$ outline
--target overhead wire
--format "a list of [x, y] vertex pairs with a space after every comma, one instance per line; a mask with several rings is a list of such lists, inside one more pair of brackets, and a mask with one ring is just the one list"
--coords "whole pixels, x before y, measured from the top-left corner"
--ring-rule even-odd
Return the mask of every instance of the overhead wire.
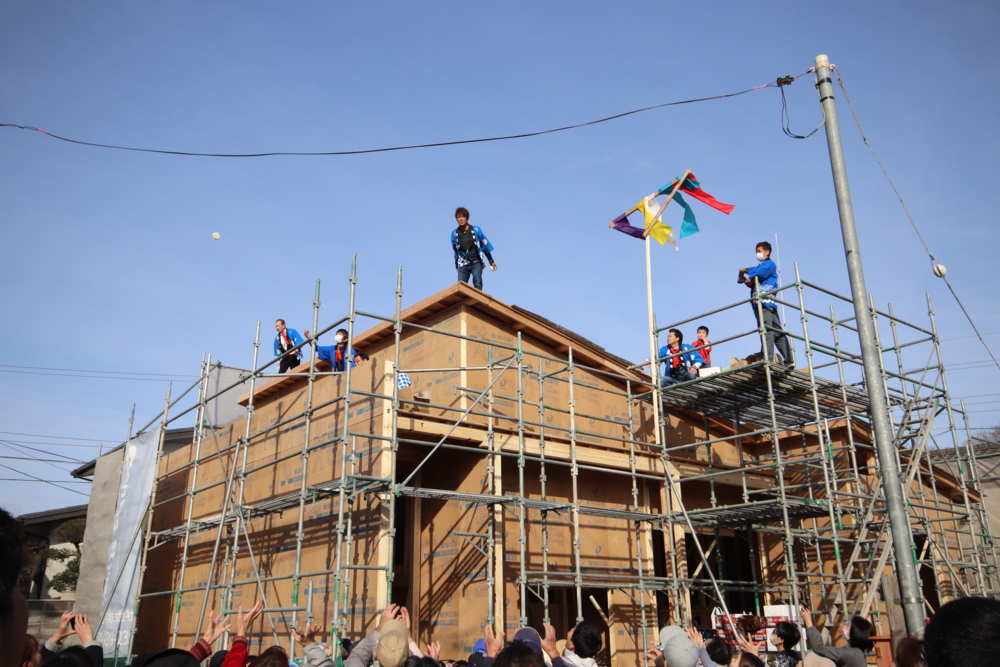
[[24, 366], [0, 364], [0, 368], [7, 368], [37, 370], [48, 371], [62, 371], [80, 373], [94, 373], [114, 375], [137, 375], [154, 377], [177, 378], [196, 378], [196, 375], [184, 374], [166, 374], [139, 372], [106, 371], [100, 370], [72, 369], [60, 368]]
[[[55, 485], [73, 483], [90, 484], [91, 482], [83, 480], [67, 480], [63, 481], [55, 480], [30, 479], [14, 478], [0, 478], [0, 481], [27, 482], [42, 482]], [[72, 491], [72, 489], [64, 489], [68, 490]]]
[[[43, 459], [31, 459], [36, 460], [54, 468], [64, 473], [69, 473], [73, 469], [79, 466], [83, 462], [63, 461], [59, 462], [63, 465], [67, 465], [72, 466], [70, 470], [59, 467], [59, 464]], [[24, 451], [18, 447], [9, 443], [0, 441], [3, 444], [17, 452], [24, 454], [30, 453]]]
[[[170, 380], [163, 378], [149, 378], [127, 377], [121, 377], [101, 375], [87, 375], [63, 373], [52, 373], [29, 371], [7, 370], [0, 368], [0, 373], [25, 374], [61, 377], [74, 377], [98, 379], [126, 380], [139, 381], [145, 381], [166, 382]], [[197, 376], [184, 376], [194, 378]]]
[[80, 438], [60, 436], [36, 434], [29, 433], [11, 432], [0, 431], [0, 434], [11, 435], [16, 435], [32, 437], [43, 437], [64, 440], [69, 440], [84, 441], [104, 443], [114, 441], [114, 439], [100, 439]]
[[790, 85], [795, 81], [796, 77], [788, 76], [777, 78], [776, 84], [780, 91], [781, 95], [781, 124], [783, 133], [790, 138], [799, 139], [807, 139], [812, 136], [825, 125], [825, 110], [821, 109], [823, 115], [823, 119], [816, 128], [806, 135], [799, 135], [791, 131], [790, 122], [790, 117], [787, 106], [787, 101], [784, 89], [785, 86]]
[[52, 452], [42, 449], [32, 447], [13, 441], [2, 439], [0, 443], [13, 448], [20, 450], [20, 448], [26, 449], [50, 455], [63, 457], [65, 463], [82, 464], [86, 462], [84, 461], [63, 455], [56, 452]]
[[663, 103], [624, 112], [595, 120], [539, 131], [490, 137], [358, 150], [311, 152], [295, 152], [289, 151], [235, 154], [192, 152], [133, 147], [84, 141], [60, 136], [33, 126], [20, 125], [12, 123], [0, 123], [0, 127], [6, 127], [39, 132], [56, 139], [75, 144], [95, 147], [150, 153], [200, 157], [244, 158], [278, 156], [343, 156], [451, 146], [499, 141], [535, 137], [594, 125], [661, 108], [667, 107], [736, 97], [754, 91], [779, 86], [777, 81], [736, 92], [706, 97]]
[[[919, 229], [906, 203], [868, 139], [860, 121], [859, 117], [848, 94], [840, 72], [835, 66], [831, 66], [855, 120], [862, 138], [897, 197], [906, 215], [932, 263], [932, 267], [936, 267], [941, 264], [934, 255]], [[944, 273], [938, 276], [943, 280], [971, 326], [979, 340], [989, 355], [997, 369], [1000, 370], [1000, 363], [990, 349], [971, 316]], [[937, 270], [934, 275], [938, 275]]]
[[61, 489], [89, 497], [89, 494], [80, 492], [76, 490], [62, 486], [63, 482], [56, 482], [42, 479], [3, 464], [0, 464], [0, 468], [4, 468], [11, 471], [25, 476], [31, 478], [31, 480], [8, 480], [11, 481], [34, 481], [46, 483]]

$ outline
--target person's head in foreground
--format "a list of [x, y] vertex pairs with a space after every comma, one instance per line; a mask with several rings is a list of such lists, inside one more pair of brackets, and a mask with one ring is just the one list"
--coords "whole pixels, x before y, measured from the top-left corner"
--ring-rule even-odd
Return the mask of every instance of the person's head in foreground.
[[20, 525], [14, 517], [5, 510], [0, 509], [0, 667], [19, 667], [24, 650], [28, 619], [28, 608], [19, 586], [19, 574], [21, 566], [23, 535]]
[[391, 619], [384, 622], [381, 627], [379, 639], [376, 650], [375, 658], [382, 667], [401, 667], [409, 656], [408, 633], [406, 626], [400, 621], [396, 619]]
[[715, 637], [705, 642], [705, 649], [708, 655], [713, 661], [719, 665], [728, 665], [732, 662], [734, 655], [734, 649], [723, 639], [719, 637]]
[[278, 646], [273, 646], [267, 649], [251, 662], [248, 665], [248, 667], [288, 667], [289, 663], [289, 658], [284, 649]]
[[677, 626], [668, 626], [661, 629], [659, 637], [660, 641], [658, 648], [662, 653], [664, 663], [666, 667], [696, 667], [699, 662], [698, 651], [694, 644], [683, 629]]
[[601, 649], [602, 643], [601, 634], [593, 624], [584, 621], [579, 623], [568, 633], [566, 643], [566, 648], [582, 658], [588, 658], [592, 657]]
[[993, 664], [1000, 662], [1000, 600], [978, 597], [967, 597], [954, 600], [942, 606], [934, 615], [924, 632], [924, 657], [928, 667], [952, 667]]
[[794, 650], [801, 640], [801, 634], [798, 628], [794, 623], [783, 621], [777, 623], [771, 635], [771, 641], [779, 651], [784, 650]]
[[928, 667], [922, 656], [921, 642], [917, 639], [913, 637], [904, 637], [897, 642], [892, 665], [895, 667]]
[[540, 643], [537, 649], [528, 642], [515, 639], [498, 653], [494, 661], [494, 667], [545, 667], [545, 663], [540, 652]]
[[870, 622], [859, 616], [854, 616], [851, 620], [848, 630], [848, 644], [852, 647], [865, 652], [871, 651], [874, 647], [874, 643], [870, 639], [875, 633], [874, 628]]

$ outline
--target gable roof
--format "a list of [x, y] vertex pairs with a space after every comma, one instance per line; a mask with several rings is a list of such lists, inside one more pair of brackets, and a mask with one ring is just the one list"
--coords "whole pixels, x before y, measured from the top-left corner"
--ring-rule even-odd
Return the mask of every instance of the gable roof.
[[[629, 370], [631, 363], [582, 336], [526, 309], [506, 303], [465, 283], [455, 283], [402, 311], [402, 320], [406, 323], [421, 324], [438, 313], [457, 305], [471, 306], [510, 326], [513, 330], [523, 332], [563, 353], [573, 348], [575, 362], [600, 370], [648, 381], [648, 376], [635, 370]], [[394, 322], [384, 321], [353, 337], [353, 347], [362, 350], [394, 336]], [[305, 378], [292, 376], [273, 379], [254, 389], [254, 398], [259, 399], [273, 394]], [[308, 361], [290, 371], [296, 373], [308, 372]], [[249, 394], [244, 394], [236, 402], [245, 406], [249, 401]], [[328, 368], [327, 362], [319, 362], [323, 368]]]

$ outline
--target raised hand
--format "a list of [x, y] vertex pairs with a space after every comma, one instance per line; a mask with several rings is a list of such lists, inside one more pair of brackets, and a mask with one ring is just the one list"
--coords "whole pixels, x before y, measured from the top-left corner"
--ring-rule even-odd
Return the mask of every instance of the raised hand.
[[381, 614], [379, 622], [375, 630], [380, 631], [385, 622], [396, 618], [399, 612], [400, 607], [398, 605], [390, 603], [386, 607]]
[[440, 641], [435, 641], [426, 645], [426, 650], [425, 652], [427, 656], [437, 661], [440, 659], [441, 646]]
[[408, 611], [406, 607], [401, 606], [399, 609], [399, 620], [403, 623], [407, 630], [408, 636], [410, 631], [411, 621]]
[[85, 644], [94, 640], [94, 633], [86, 615], [76, 614], [73, 621], [78, 636], [81, 642]]
[[304, 647], [315, 642], [315, 636], [321, 631], [321, 627], [317, 624], [310, 624], [297, 628], [292, 628], [291, 632], [296, 642]]
[[686, 631], [687, 634], [696, 648], [700, 649], [704, 647], [704, 640], [702, 636], [700, 631], [696, 628], [687, 628]]
[[504, 644], [504, 636], [502, 633], [499, 638], [495, 636], [494, 630], [492, 624], [486, 624], [483, 631], [486, 648], [486, 655], [489, 657], [495, 657], [502, 648]]
[[249, 612], [244, 613], [242, 606], [239, 608], [237, 623], [237, 635], [244, 637], [248, 637], [247, 633], [252, 624], [260, 615], [264, 608], [264, 603], [260, 599]]
[[737, 642], [744, 651], [750, 653], [755, 656], [759, 656], [759, 647], [751, 640], [749, 636], [744, 635], [741, 633], [737, 633]]
[[221, 614], [216, 614], [213, 609], [208, 614], [206, 627], [203, 632], [202, 638], [210, 645], [214, 644], [216, 640], [229, 630], [231, 623], [229, 618]]
[[552, 658], [560, 657], [557, 645], [556, 632], [554, 626], [547, 623], [543, 623], [545, 634], [541, 641], [541, 649]]
[[71, 611], [66, 611], [61, 615], [58, 629], [53, 634], [51, 637], [51, 641], [56, 644], [59, 644], [66, 637], [76, 634], [76, 630], [72, 627], [75, 614]]

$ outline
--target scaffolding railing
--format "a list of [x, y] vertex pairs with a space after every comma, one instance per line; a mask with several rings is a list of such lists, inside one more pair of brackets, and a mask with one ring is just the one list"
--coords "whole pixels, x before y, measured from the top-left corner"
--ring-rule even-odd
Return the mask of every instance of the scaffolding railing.
[[[578, 622], [584, 618], [585, 589], [619, 590], [633, 602], [636, 646], [648, 645], [663, 621], [689, 623], [695, 613], [711, 608], [762, 613], [765, 604], [805, 604], [835, 617], [860, 612], [882, 614], [892, 602], [878, 599], [879, 583], [892, 554], [884, 502], [866, 418], [869, 407], [858, 348], [849, 344], [853, 318], [838, 319], [834, 307], [852, 300], [802, 279], [796, 264], [795, 281], [767, 295], [799, 322], [776, 333], [761, 325], [714, 343], [736, 349], [748, 341], [765, 349], [768, 334], [784, 335], [804, 351], [805, 367], [791, 369], [763, 356], [682, 383], [662, 386], [657, 367], [682, 353], [669, 353], [651, 364], [651, 377], [634, 367], [596, 367], [578, 362], [577, 350], [595, 351], [583, 343], [552, 354], [525, 347], [520, 329], [509, 343], [403, 320], [401, 269], [397, 276], [395, 313], [390, 318], [356, 309], [357, 264], [352, 263], [347, 314], [320, 331], [320, 284], [315, 285], [312, 336], [300, 346], [258, 367], [259, 321], [251, 370], [237, 383], [211, 395], [206, 384], [212, 358], [203, 359], [197, 406], [163, 421], [163, 427], [194, 410], [196, 422], [190, 461], [158, 473], [157, 484], [187, 473], [184, 492], [152, 499], [143, 556], [179, 543], [178, 569], [169, 587], [141, 589], [137, 603], [163, 598], [172, 600], [171, 647], [179, 641], [181, 610], [194, 601], [199, 606], [196, 633], [211, 603], [228, 613], [247, 589], [264, 599], [266, 624], [275, 643], [304, 617], [326, 617], [334, 644], [393, 597], [398, 499], [433, 500], [485, 509], [481, 530], [449, 529], [484, 562], [472, 574], [487, 585], [488, 623], [506, 624], [504, 583], [514, 584], [519, 595], [517, 623], [528, 624], [530, 603], [541, 602], [543, 621], [552, 622], [553, 590], [571, 590]], [[871, 306], [877, 326], [888, 326], [893, 344], [883, 348], [883, 381], [895, 421], [897, 446], [917, 552], [911, 555], [932, 582], [930, 610], [959, 594], [1000, 594], [999, 552], [985, 512], [973, 449], [959, 444], [957, 417], [968, 419], [964, 408], [951, 405], [933, 310], [928, 295], [929, 326], [922, 327]], [[341, 374], [318, 371], [318, 338], [346, 322], [351, 351], [358, 319], [391, 327], [392, 360], [381, 390], [354, 387], [350, 362]], [[485, 346], [485, 363], [407, 368], [400, 359], [403, 340], [415, 331]], [[483, 460], [486, 474], [482, 493], [425, 487], [421, 469], [440, 452], [461, 452]], [[583, 519], [613, 521], [632, 537], [631, 563], [618, 569], [584, 566], [580, 547], [595, 528]], [[301, 407], [268, 425], [253, 422], [256, 382], [268, 377], [302, 378]], [[294, 512], [293, 562], [281, 572], [263, 566], [253, 542], [271, 516]], [[205, 406], [236, 386], [248, 387], [244, 435], [220, 448]], [[328, 564], [318, 568], [303, 565], [307, 509], [328, 500], [335, 539]], [[298, 489], [249, 503], [244, 495], [247, 477], [298, 460]], [[400, 380], [458, 371], [453, 403], [400, 396]], [[627, 479], [627, 495], [611, 508], [580, 499], [579, 476], [592, 474]], [[372, 565], [359, 558], [356, 538], [375, 507], [385, 548]], [[388, 427], [382, 434], [353, 430], [350, 416], [354, 404], [384, 405]], [[625, 415], [600, 415], [576, 405], [580, 387], [604, 392], [628, 406]], [[304, 431], [301, 448], [260, 458], [250, 451], [276, 433], [299, 426]], [[206, 576], [187, 582], [197, 534], [214, 531]], [[299, 349], [309, 352], [308, 371], [277, 376], [266, 369]], [[329, 447], [338, 453], [330, 478], [311, 482], [310, 460]], [[752, 298], [659, 329], [654, 334], [750, 305], [761, 323], [762, 301]], [[337, 433], [313, 434], [314, 416], [328, 408], [343, 415]], [[440, 426], [429, 439], [400, 428], [400, 419], [416, 417]], [[197, 497], [221, 489], [221, 511], [194, 515]], [[622, 452], [621, 465], [597, 465], [580, 454], [593, 449]], [[552, 559], [554, 530], [569, 532], [570, 559]], [[724, 546], [727, 539], [745, 542], [750, 567], [743, 570]], [[377, 577], [380, 600], [354, 585], [358, 571]], [[280, 581], [292, 582], [289, 599], [267, 599], [269, 587]], [[202, 481], [198, 470], [211, 460], [221, 466], [222, 478]], [[478, 447], [453, 436], [461, 429], [473, 429], [484, 444]], [[340, 377], [337, 396], [315, 390], [332, 376]], [[945, 463], [931, 461], [931, 446], [955, 452]], [[621, 426], [620, 434], [582, 428], [584, 423]], [[568, 494], [552, 490], [553, 477], [570, 480]], [[503, 562], [515, 539], [518, 563], [512, 567]], [[330, 599], [320, 614], [313, 607], [316, 591]], [[404, 468], [398, 464], [401, 448], [417, 457]], [[518, 535], [504, 537], [505, 521], [512, 517]], [[464, 381], [473, 372], [485, 375], [481, 387]], [[807, 299], [823, 301], [827, 314], [807, 306]], [[376, 448], [379, 464], [359, 465]], [[503, 474], [505, 461], [516, 466], [516, 475]], [[670, 420], [686, 418], [684, 435]]]

